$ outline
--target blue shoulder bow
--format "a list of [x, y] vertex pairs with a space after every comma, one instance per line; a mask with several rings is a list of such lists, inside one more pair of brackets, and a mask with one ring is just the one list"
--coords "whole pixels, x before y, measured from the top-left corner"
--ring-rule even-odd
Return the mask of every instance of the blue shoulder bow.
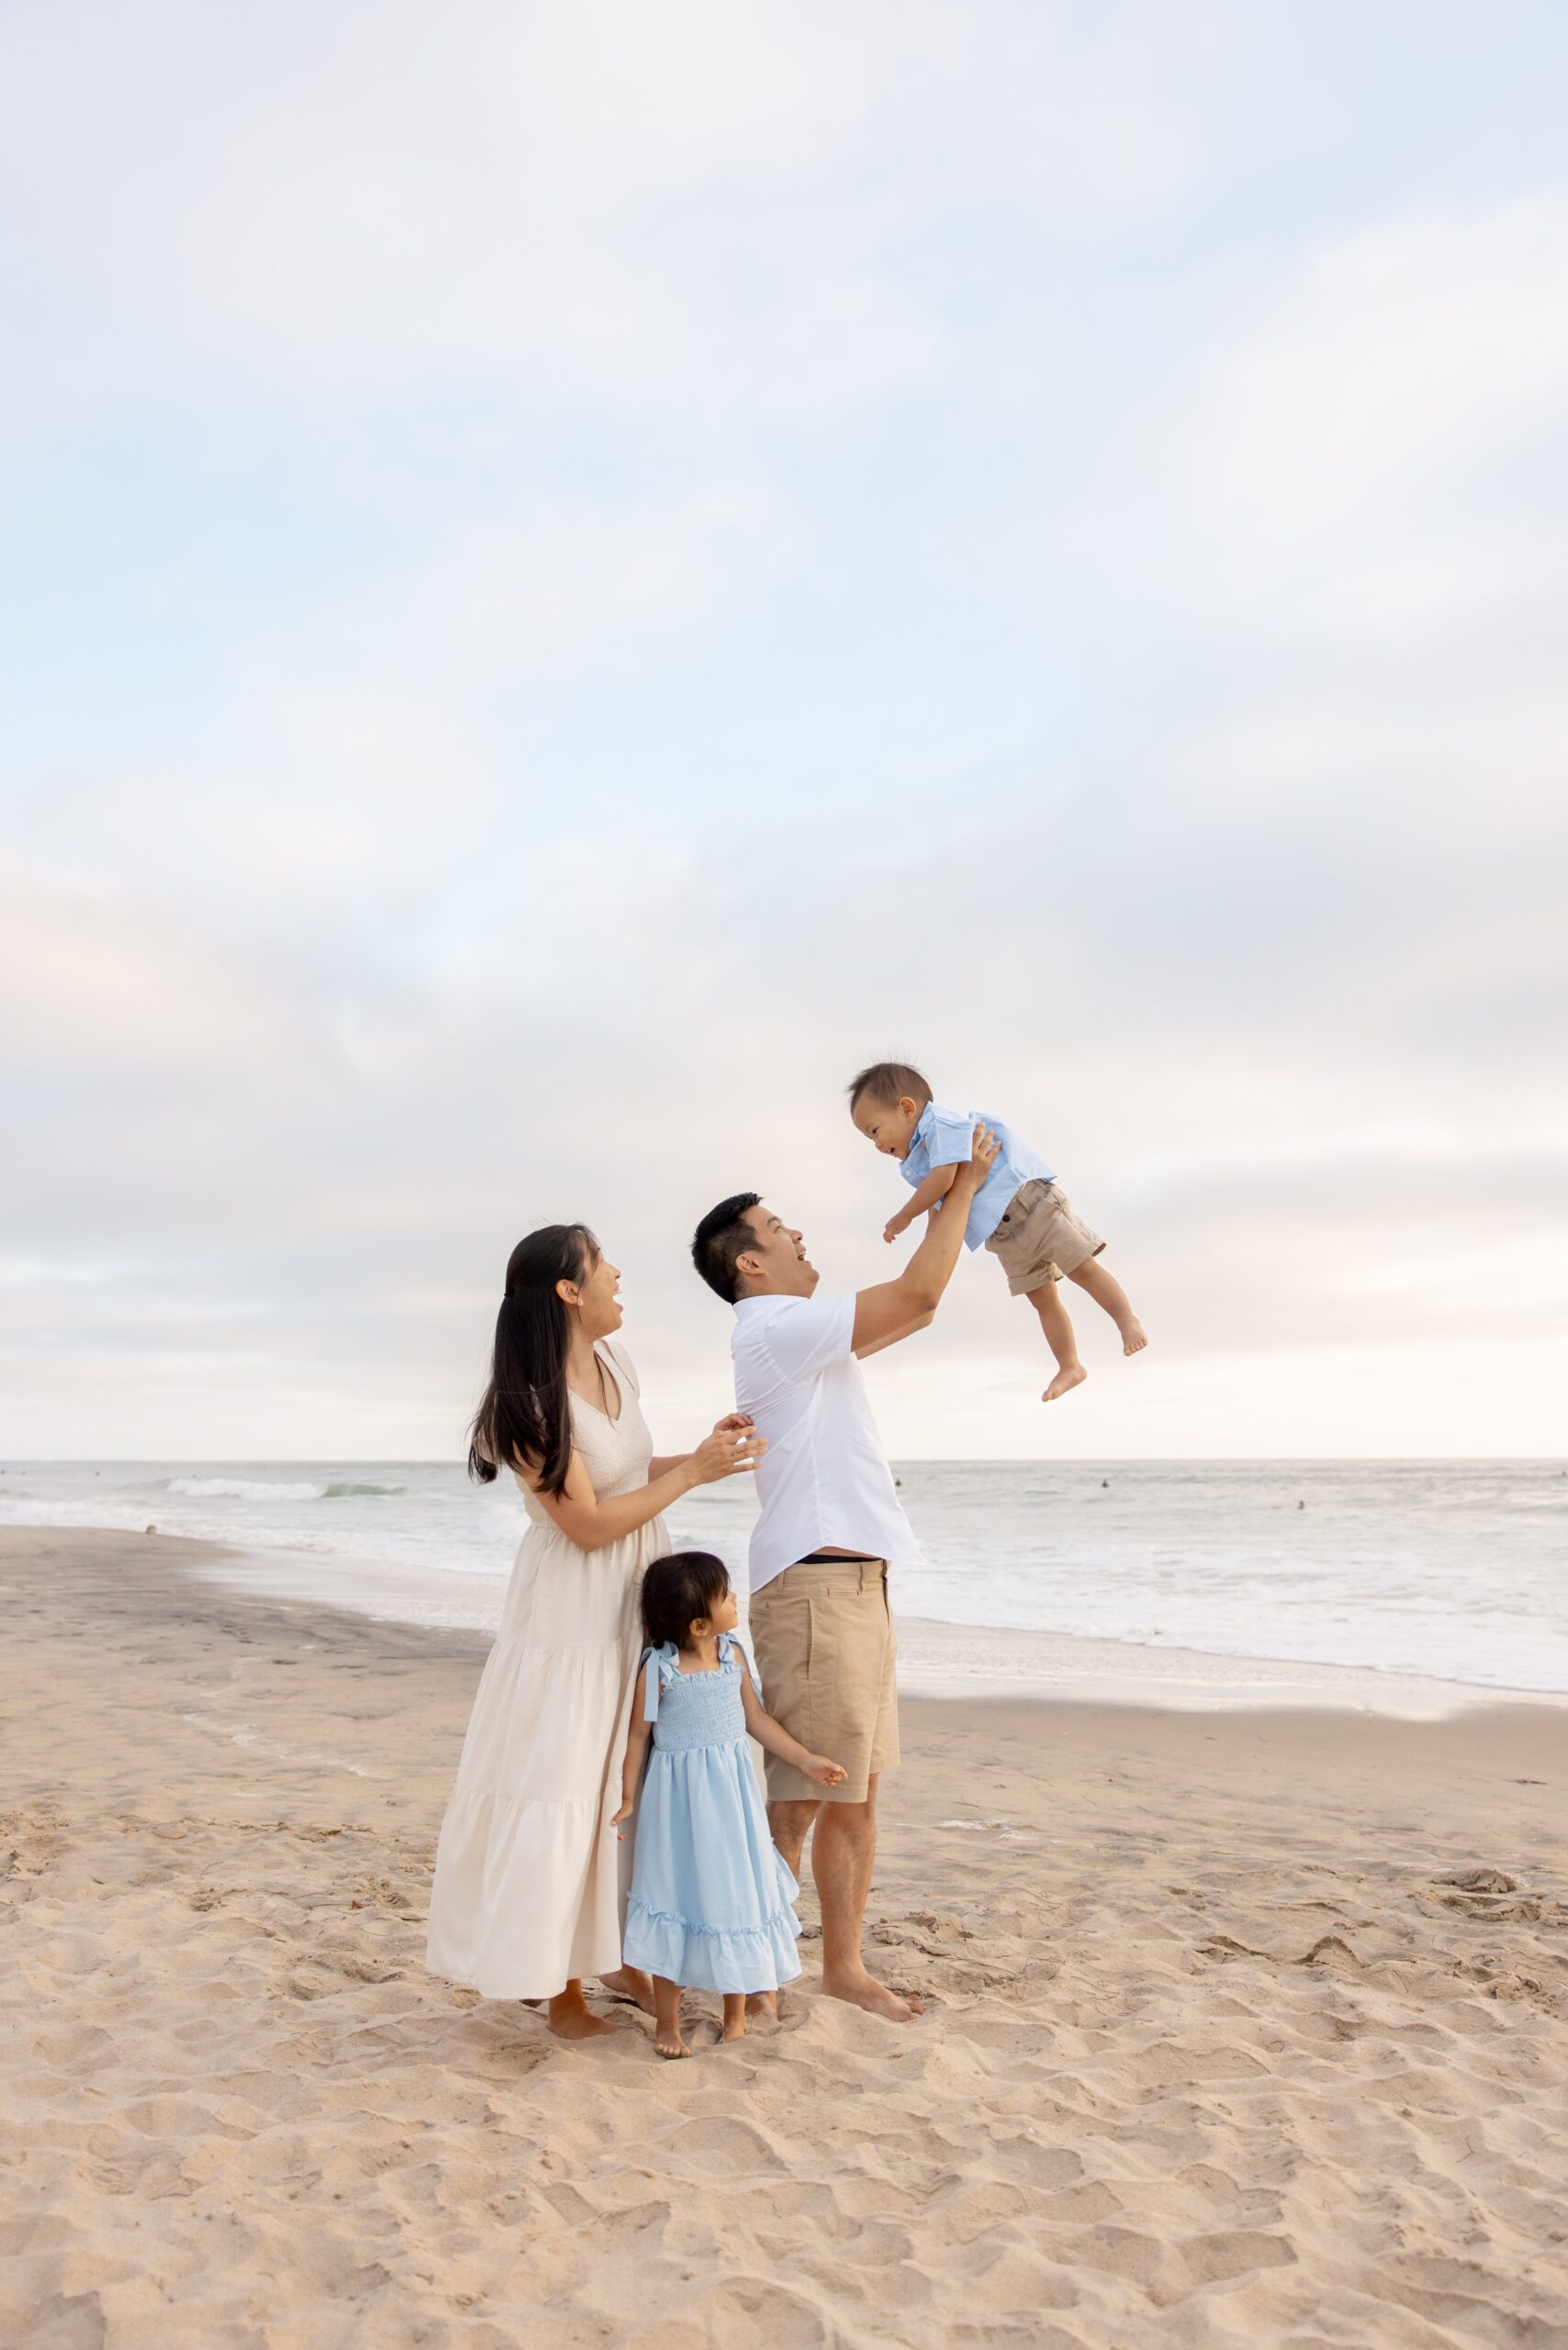
[[644, 1651], [642, 1662], [646, 1669], [644, 1718], [650, 1723], [657, 1720], [661, 1691], [674, 1676], [678, 1669], [676, 1645], [672, 1641], [658, 1648], [651, 1647]]
[[726, 1632], [719, 1635], [718, 1647], [721, 1664], [734, 1662], [745, 1669], [755, 1687], [758, 1686], [755, 1667], [737, 1635]]

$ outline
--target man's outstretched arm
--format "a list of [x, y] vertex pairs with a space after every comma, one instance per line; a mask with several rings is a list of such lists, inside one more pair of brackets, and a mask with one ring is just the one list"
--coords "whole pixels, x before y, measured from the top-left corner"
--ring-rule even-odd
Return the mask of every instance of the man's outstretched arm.
[[961, 1164], [941, 1214], [929, 1217], [925, 1236], [898, 1279], [863, 1291], [857, 1294], [852, 1348], [856, 1356], [868, 1356], [928, 1325], [954, 1271], [962, 1245], [970, 1202], [986, 1179], [1000, 1149], [996, 1136], [983, 1125], [976, 1125], [969, 1160]]

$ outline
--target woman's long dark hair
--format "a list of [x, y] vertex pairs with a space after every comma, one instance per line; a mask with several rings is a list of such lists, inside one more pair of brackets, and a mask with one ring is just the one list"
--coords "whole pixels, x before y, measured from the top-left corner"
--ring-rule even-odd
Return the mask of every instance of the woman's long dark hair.
[[529, 1235], [515, 1247], [507, 1267], [506, 1292], [498, 1315], [491, 1377], [472, 1423], [468, 1466], [470, 1475], [481, 1483], [494, 1482], [500, 1468], [527, 1465], [536, 1471], [542, 1490], [557, 1497], [563, 1493], [570, 1463], [572, 1438], [566, 1366], [571, 1330], [569, 1312], [555, 1288], [560, 1281], [582, 1281], [600, 1255], [596, 1237], [585, 1225], [547, 1225]]

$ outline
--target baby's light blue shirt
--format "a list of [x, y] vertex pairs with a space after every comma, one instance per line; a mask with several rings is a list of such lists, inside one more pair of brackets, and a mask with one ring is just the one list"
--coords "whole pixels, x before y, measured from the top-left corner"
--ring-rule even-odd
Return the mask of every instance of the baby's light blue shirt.
[[904, 1180], [916, 1188], [935, 1168], [968, 1162], [971, 1155], [973, 1134], [977, 1121], [991, 1129], [1001, 1147], [989, 1176], [972, 1201], [964, 1238], [969, 1249], [979, 1248], [991, 1236], [1023, 1185], [1031, 1180], [1054, 1181], [1054, 1172], [1038, 1155], [993, 1114], [956, 1113], [933, 1102], [926, 1104], [914, 1128], [908, 1155], [900, 1164]]

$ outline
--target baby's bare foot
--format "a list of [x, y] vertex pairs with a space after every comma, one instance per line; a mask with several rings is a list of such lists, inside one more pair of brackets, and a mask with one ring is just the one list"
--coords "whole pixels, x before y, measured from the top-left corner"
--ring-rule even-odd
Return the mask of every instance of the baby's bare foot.
[[1143, 1349], [1148, 1344], [1146, 1334], [1140, 1322], [1134, 1318], [1119, 1326], [1124, 1340], [1124, 1353], [1129, 1357]]
[[1042, 1400], [1047, 1402], [1053, 1401], [1085, 1381], [1088, 1374], [1081, 1363], [1075, 1362], [1061, 1368], [1043, 1393]]

